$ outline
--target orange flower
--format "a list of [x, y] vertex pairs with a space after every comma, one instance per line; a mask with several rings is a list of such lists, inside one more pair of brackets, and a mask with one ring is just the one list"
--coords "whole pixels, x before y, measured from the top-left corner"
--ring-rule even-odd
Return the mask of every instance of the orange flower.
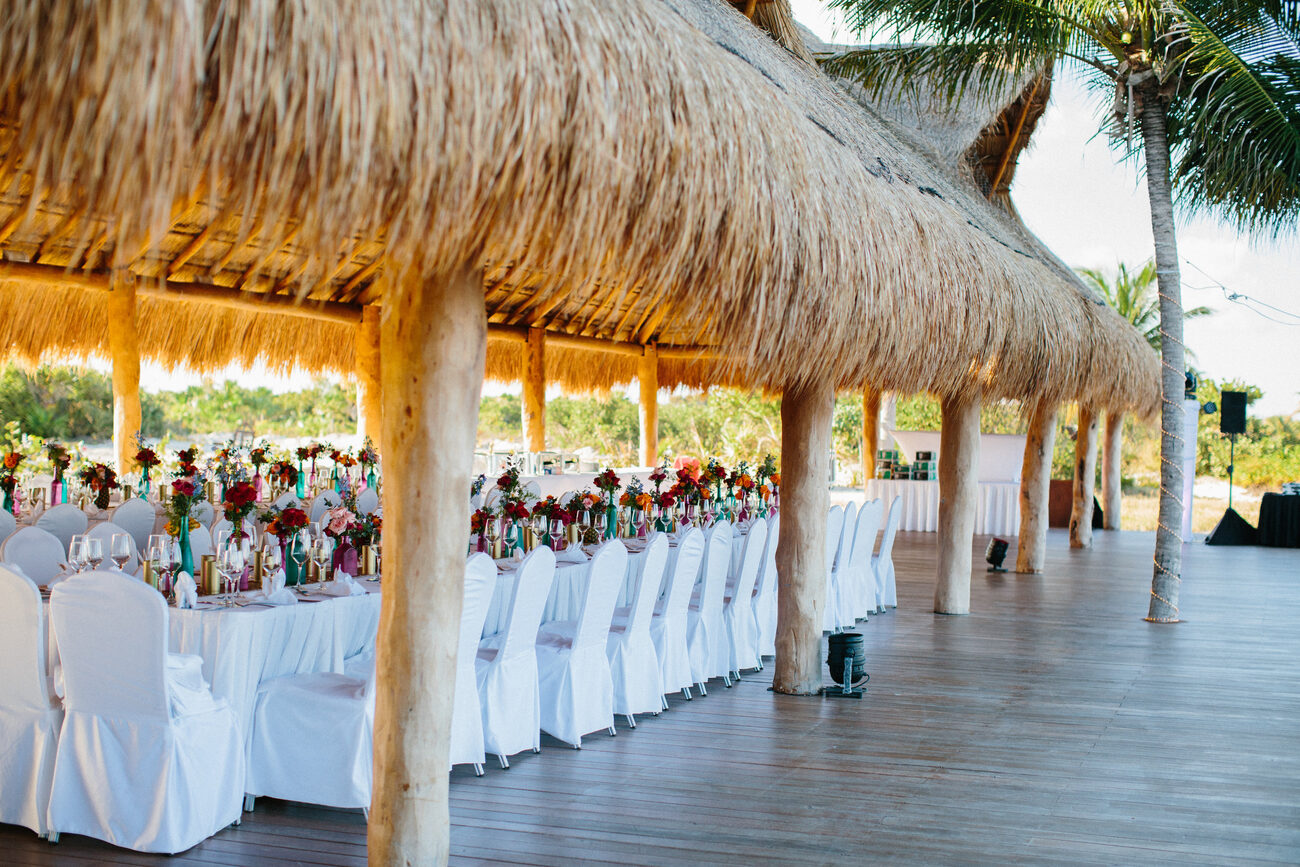
[[773, 485], [779, 486], [781, 482], [781, 478], [779, 473], [772, 473], [771, 480]]
[[20, 458], [16, 453], [10, 452], [5, 455], [4, 460], [4, 466], [8, 469], [14, 469], [19, 465]]
[[652, 496], [648, 493], [642, 493], [636, 497], [636, 505], [643, 510], [648, 510], [652, 504]]

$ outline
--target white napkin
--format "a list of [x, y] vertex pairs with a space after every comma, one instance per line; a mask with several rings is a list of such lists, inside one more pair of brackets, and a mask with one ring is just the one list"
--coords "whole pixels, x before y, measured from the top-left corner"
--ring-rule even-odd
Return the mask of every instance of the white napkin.
[[570, 564], [581, 564], [586, 563], [588, 559], [586, 555], [578, 545], [571, 545], [555, 555], [557, 563]]
[[356, 583], [351, 575], [338, 569], [335, 573], [335, 580], [327, 584], [322, 592], [326, 595], [343, 597], [344, 596], [363, 595], [367, 592], [364, 587]]
[[192, 576], [187, 572], [182, 571], [176, 580], [175, 591], [177, 608], [196, 608], [198, 599], [197, 586]]
[[273, 605], [281, 605], [296, 604], [298, 600], [293, 593], [285, 586], [286, 580], [285, 570], [281, 568], [268, 577], [267, 583], [262, 592], [262, 598], [257, 601]]

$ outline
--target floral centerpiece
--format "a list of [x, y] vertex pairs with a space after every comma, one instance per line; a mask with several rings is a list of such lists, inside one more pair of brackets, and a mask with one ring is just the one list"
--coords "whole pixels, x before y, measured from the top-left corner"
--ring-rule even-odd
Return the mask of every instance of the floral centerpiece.
[[271, 463], [270, 444], [263, 440], [251, 448], [249, 452], [249, 461], [255, 470], [252, 482], [258, 499], [262, 496], [263, 481], [262, 466]]
[[347, 450], [333, 449], [330, 455], [333, 462], [332, 477], [333, 485], [336, 491], [341, 493], [349, 486], [347, 470], [356, 465], [357, 461]]
[[667, 532], [672, 529], [671, 525], [673, 521], [672, 510], [681, 502], [680, 491], [676, 484], [666, 491], [660, 492], [657, 488], [652, 496], [653, 505], [658, 507], [659, 513], [655, 520], [655, 529], [662, 532]]
[[479, 474], [471, 483], [471, 490], [470, 497], [471, 501], [480, 496], [481, 493], [486, 481], [486, 476], [483, 474]]
[[722, 487], [728, 477], [727, 468], [715, 458], [710, 458], [699, 474], [699, 480], [702, 485], [712, 486], [713, 490], [713, 499], [719, 503], [723, 500]]
[[273, 462], [268, 469], [267, 478], [286, 489], [297, 485], [299, 478], [300, 472], [291, 461], [285, 460]]
[[366, 436], [356, 456], [357, 463], [361, 465], [361, 470], [366, 488], [376, 488], [378, 480], [376, 471], [379, 461], [379, 456], [371, 438]]
[[313, 442], [306, 447], [306, 456], [311, 460], [309, 483], [312, 488], [315, 488], [317, 481], [317, 460], [320, 455], [328, 451], [331, 447], [327, 443]]
[[0, 488], [3, 492], [3, 508], [12, 514], [14, 510], [14, 492], [18, 482], [18, 468], [27, 457], [11, 445], [4, 455], [3, 466], [0, 470]]
[[357, 575], [357, 552], [352, 540], [351, 529], [358, 521], [356, 513], [346, 504], [329, 509], [325, 514], [323, 524], [325, 534], [336, 541], [331, 562], [333, 571], [341, 570], [351, 575]]
[[159, 466], [162, 462], [155, 450], [149, 447], [139, 433], [136, 433], [136, 441], [138, 450], [135, 456], [135, 462], [141, 467], [141, 476], [139, 490], [141, 498], [147, 499], [149, 494], [151, 481], [151, 473], [152, 469]]
[[[296, 507], [287, 507], [281, 510], [272, 507], [263, 511], [259, 516], [265, 525], [265, 532], [276, 537], [279, 541], [283, 566], [286, 576], [286, 585], [297, 585], [303, 582], [306, 554], [299, 531], [309, 523], [309, 518], [306, 512]], [[296, 559], [296, 555], [302, 557], [302, 562]]]
[[300, 500], [306, 496], [306, 490], [305, 490], [307, 478], [303, 465], [306, 460], [312, 457], [313, 465], [313, 475], [314, 473], [314, 460], [310, 446], [299, 446], [295, 452], [298, 464], [297, 469], [296, 495]]
[[556, 543], [561, 536], [557, 537], [550, 531], [555, 521], [559, 521], [563, 527], [573, 522], [573, 516], [555, 496], [549, 496], [533, 506], [532, 512], [534, 519], [542, 518], [541, 535], [540, 543], [556, 548]]
[[53, 471], [53, 478], [50, 491], [50, 506], [67, 502], [67, 488], [65, 478], [65, 474], [71, 463], [71, 455], [69, 449], [64, 445], [58, 442], [51, 441], [46, 443], [46, 454], [51, 463]]
[[594, 486], [600, 491], [602, 500], [607, 505], [606, 524], [604, 538], [613, 538], [616, 533], [618, 492], [621, 485], [620, 479], [611, 468], [607, 468], [593, 480]]
[[766, 516], [771, 498], [779, 482], [779, 475], [775, 459], [769, 452], [755, 470], [758, 494], [761, 505], [761, 513]]
[[739, 490], [740, 505], [737, 519], [742, 521], [747, 519], [749, 515], [750, 497], [755, 488], [755, 483], [747, 468], [747, 464], [742, 462], [730, 481], [732, 487]]
[[257, 495], [254, 485], [250, 481], [240, 480], [228, 485], [222, 505], [225, 518], [232, 523], [232, 539], [241, 540], [246, 537], [244, 530], [244, 522], [254, 509]]
[[198, 448], [192, 445], [187, 449], [182, 449], [177, 452], [177, 470], [176, 475], [180, 477], [196, 478], [199, 474], [199, 469], [196, 463], [198, 455]]
[[247, 479], [247, 471], [242, 462], [238, 447], [232, 440], [216, 452], [211, 462], [212, 474], [221, 485], [221, 497], [224, 501], [227, 488], [236, 482]]
[[85, 466], [79, 471], [78, 476], [81, 482], [94, 493], [94, 504], [99, 510], [108, 508], [111, 491], [118, 488], [117, 474], [113, 469], [102, 463], [93, 463]]
[[507, 541], [513, 549], [523, 550], [523, 526], [521, 522], [526, 521], [530, 516], [529, 502], [534, 498], [519, 480], [520, 472], [520, 465], [517, 459], [512, 458], [507, 460], [503, 473], [497, 480], [497, 487], [500, 492], [500, 508], [502, 516], [511, 523], [507, 535]]
[[[648, 514], [653, 502], [653, 498], [651, 494], [645, 491], [642, 481], [633, 475], [629, 480], [625, 489], [618, 499], [619, 505], [626, 509], [622, 516], [620, 522], [626, 527], [634, 527], [638, 536], [643, 535], [645, 527], [641, 517]], [[631, 531], [625, 528], [625, 534], [630, 537]]]
[[490, 507], [485, 507], [476, 508], [471, 514], [470, 523], [471, 535], [475, 538], [474, 551], [492, 553], [488, 546], [489, 525], [497, 519], [495, 511]]
[[190, 531], [197, 528], [199, 522], [191, 515], [195, 504], [206, 499], [200, 477], [186, 475], [182, 475], [172, 481], [172, 496], [168, 502], [166, 512], [167, 516], [166, 533], [177, 540], [181, 555], [181, 570], [195, 576], [192, 548], [190, 542]]

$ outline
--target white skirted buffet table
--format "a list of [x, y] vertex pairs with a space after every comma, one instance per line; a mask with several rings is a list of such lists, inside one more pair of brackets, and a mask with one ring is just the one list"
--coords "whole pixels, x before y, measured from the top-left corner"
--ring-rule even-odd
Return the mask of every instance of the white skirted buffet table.
[[[868, 500], [878, 498], [888, 505], [896, 495], [900, 498], [900, 516], [899, 529], [904, 531], [937, 532], [940, 484], [936, 481], [885, 480], [873, 479], [868, 481], [866, 496]], [[978, 482], [977, 505], [974, 533], [982, 535], [1016, 536], [1019, 528], [1019, 482]]]

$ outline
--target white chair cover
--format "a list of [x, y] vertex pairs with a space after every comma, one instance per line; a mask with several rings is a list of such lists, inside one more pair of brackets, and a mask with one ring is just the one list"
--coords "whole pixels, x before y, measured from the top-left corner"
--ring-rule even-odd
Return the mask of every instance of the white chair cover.
[[377, 510], [380, 506], [380, 501], [379, 496], [373, 488], [367, 488], [358, 495], [356, 499], [357, 511], [363, 516], [369, 515]]
[[197, 528], [191, 530], [190, 535], [192, 556], [194, 557], [197, 570], [199, 559], [202, 555], [214, 553], [213, 537], [207, 526], [202, 524]]
[[651, 621], [650, 630], [660, 667], [662, 693], [688, 688], [693, 684], [687, 640], [687, 613], [693, 587], [699, 573], [704, 553], [704, 535], [698, 528], [692, 527], [681, 537], [676, 558], [665, 589], [658, 599]]
[[35, 526], [49, 532], [58, 539], [64, 552], [66, 552], [73, 536], [86, 533], [88, 525], [88, 519], [85, 513], [74, 504], [66, 503], [48, 509], [37, 519]]
[[753, 521], [745, 538], [735, 588], [723, 599], [723, 616], [727, 631], [729, 657], [729, 670], [739, 675], [740, 669], [762, 668], [752, 600], [758, 574], [763, 565], [762, 561], [768, 534], [768, 525], [766, 519], [758, 518]]
[[260, 685], [252, 726], [245, 793], [341, 808], [368, 808], [371, 802], [374, 700], [373, 681], [330, 672], [318, 672], [274, 678]]
[[[875, 609], [875, 580], [871, 562], [877, 536], [883, 516], [883, 503], [878, 499], [873, 499], [863, 505], [858, 514], [857, 522], [853, 528], [853, 535], [847, 568], [843, 575], [842, 588], [848, 592], [852, 605], [852, 613], [855, 620], [867, 618]], [[844, 531], [846, 538], [849, 531], [847, 523]]]
[[17, 527], [17, 523], [13, 514], [0, 508], [0, 540], [5, 539], [15, 531]]
[[777, 583], [775, 555], [779, 539], [779, 530], [780, 518], [779, 513], [771, 513], [760, 573], [757, 580], [753, 600], [754, 617], [757, 633], [757, 641], [761, 656], [774, 656], [777, 610]]
[[191, 509], [191, 517], [199, 521], [204, 528], [210, 528], [215, 518], [215, 510], [213, 504], [203, 501], [195, 504]]
[[0, 823], [24, 825], [42, 836], [48, 832], [46, 820], [57, 745], [63, 714], [47, 674], [45, 622], [39, 590], [33, 581], [0, 566], [0, 685], [0, 791]]
[[827, 520], [826, 553], [826, 599], [823, 622], [823, 631], [834, 631], [843, 624], [844, 601], [835, 567], [842, 541], [845, 514], [843, 507], [836, 505], [829, 509]]
[[732, 527], [727, 521], [718, 521], [708, 530], [702, 578], [689, 605], [687, 633], [692, 682], [702, 686], [711, 677], [727, 677], [730, 669], [730, 653], [726, 626], [723, 614], [723, 601], [732, 553]]
[[214, 546], [219, 533], [223, 531], [227, 533], [233, 532], [233, 524], [223, 516], [216, 519], [208, 529], [211, 536], [214, 542]]
[[476, 678], [482, 709], [485, 751], [498, 756], [505, 767], [505, 757], [527, 749], [540, 750], [540, 710], [535, 642], [545, 604], [555, 574], [555, 555], [549, 547], [540, 546], [527, 556], [516, 571], [507, 621], [502, 632], [482, 641], [476, 653]]
[[627, 550], [621, 540], [611, 539], [601, 545], [587, 565], [586, 583], [576, 621], [548, 623], [539, 630], [536, 643], [541, 709], [541, 729], [556, 738], [579, 747], [582, 735], [614, 727], [613, 682], [606, 651], [613, 612], [627, 572]]
[[61, 564], [66, 563], [68, 549], [53, 535], [40, 527], [32, 526], [21, 529], [6, 539], [0, 550], [0, 560], [18, 567], [38, 585], [45, 585], [64, 570]]
[[125, 529], [132, 537], [138, 550], [144, 550], [148, 544], [148, 537], [153, 534], [157, 516], [153, 505], [144, 499], [132, 498], [115, 507], [111, 517], [112, 522]]
[[342, 505], [342, 498], [335, 490], [325, 490], [320, 493], [312, 500], [309, 513], [311, 522], [319, 521], [329, 509]]
[[68, 577], [54, 586], [49, 611], [64, 674], [66, 714], [56, 758], [49, 813], [51, 832], [84, 834], [136, 851], [174, 853], [187, 849], [240, 818], [245, 775], [243, 740], [239, 722], [224, 700], [215, 700], [202, 678], [200, 657], [168, 654], [168, 609], [162, 596], [148, 585], [115, 572], [91, 571]]
[[93, 526], [87, 533], [88, 538], [97, 538], [101, 540], [105, 557], [102, 565], [104, 569], [116, 568], [111, 558], [111, 544], [113, 536], [119, 534], [126, 534], [130, 540], [131, 558], [123, 569], [125, 573], [134, 576], [138, 576], [142, 569], [137, 546], [134, 539], [126, 528], [122, 527], [111, 521], [106, 521]]
[[889, 512], [881, 542], [879, 554], [872, 558], [872, 569], [874, 574], [877, 594], [877, 610], [883, 611], [885, 607], [897, 607], [895, 572], [892, 557], [892, 547], [901, 515], [901, 498], [896, 496], [890, 506]]
[[469, 557], [465, 571], [465, 583], [453, 705], [450, 764], [470, 763], [480, 770], [485, 759], [482, 714], [475, 676], [476, 653], [496, 581], [496, 566], [487, 553], [478, 553]]
[[653, 533], [649, 539], [628, 607], [621, 615], [616, 615], [612, 623], [606, 649], [610, 664], [614, 690], [613, 703], [614, 713], [628, 716], [639, 713], [656, 713], [661, 709], [664, 690], [661, 684], [660, 665], [650, 630], [653, 609], [661, 586], [668, 557], [669, 542], [665, 533]]
[[290, 506], [299, 507], [299, 501], [296, 495], [293, 491], [285, 491], [276, 498], [273, 502], [274, 507], [282, 510]]

